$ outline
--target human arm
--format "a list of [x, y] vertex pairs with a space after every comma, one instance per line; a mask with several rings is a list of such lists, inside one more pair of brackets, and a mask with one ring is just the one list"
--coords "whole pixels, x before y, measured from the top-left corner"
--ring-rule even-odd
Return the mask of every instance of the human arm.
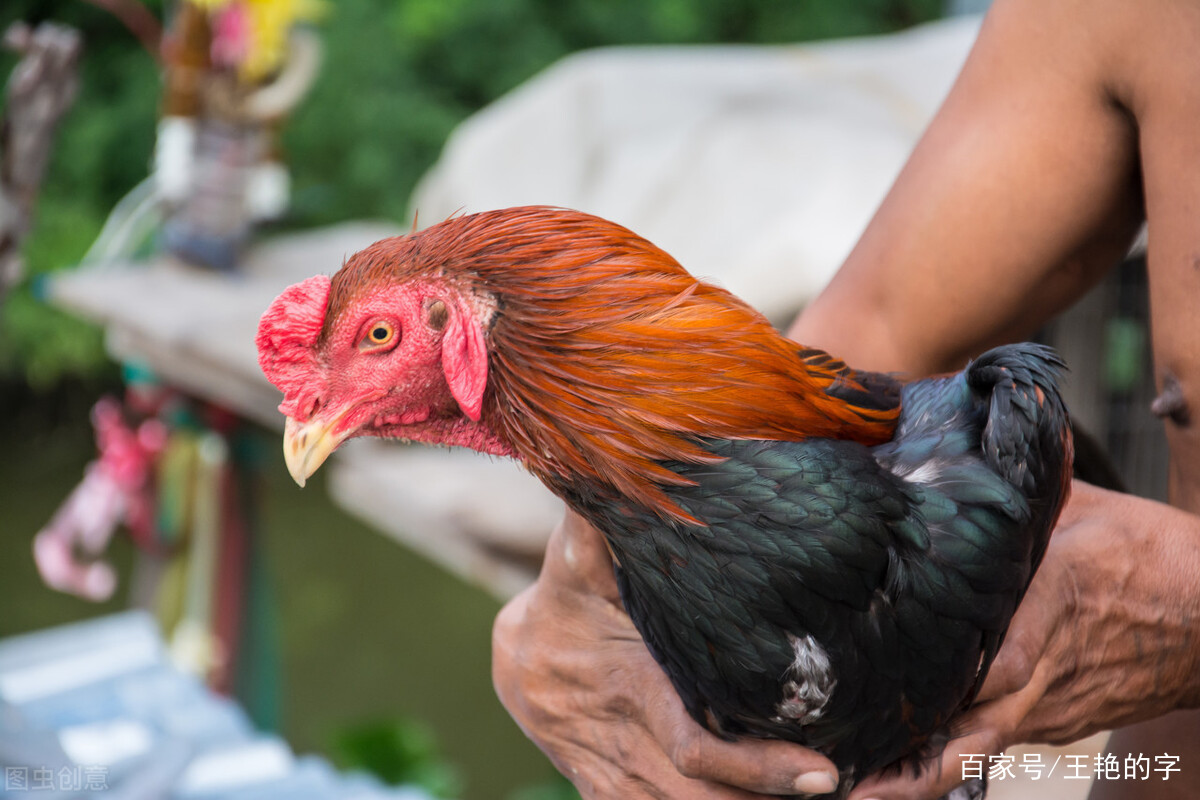
[[751, 800], [769, 795], [833, 791], [837, 772], [830, 761], [812, 751], [780, 741], [751, 740], [725, 741], [704, 730], [688, 716], [663, 671], [650, 655], [620, 603], [610, 557], [600, 534], [574, 514], [569, 514], [551, 537], [539, 581], [508, 603], [496, 620], [493, 637], [493, 678], [499, 698], [520, 726], [587, 798], [696, 798], [700, 800]]
[[[1139, 142], [1148, 105], [1137, 89], [1146, 65], [1130, 66], [1128, 54], [1162, 52], [1164, 25], [1184, 28], [1183, 3], [1079, 3], [1000, 0], [990, 15], [962, 77], [843, 271], [791, 330], [796, 339], [825, 347], [856, 366], [920, 375], [954, 368], [992, 344], [1025, 337], [1090, 286], [1121, 255], [1142, 213]], [[1101, 492], [1079, 484], [976, 707], [960, 721], [966, 737], [951, 742], [939, 773], [931, 770], [919, 781], [895, 779], [858, 788], [853, 798], [931, 798], [958, 781], [961, 753], [993, 753], [1017, 741], [1061, 741], [1196, 705], [1195, 651], [1200, 648], [1188, 631], [1200, 574], [1194, 551], [1200, 531], [1196, 516], [1149, 501]], [[1197, 714], [1182, 712], [1117, 733], [1109, 749], [1117, 754], [1148, 752], [1174, 730], [1197, 728]], [[1138, 791], [1164, 789], [1124, 783], [1097, 787], [1092, 796], [1133, 797]], [[1180, 796], [1194, 796], [1200, 776], [1184, 775], [1171, 786], [1192, 784]], [[1168, 225], [1151, 221], [1163, 244]], [[1135, 642], [1143, 649], [1138, 659], [1125, 648]], [[1151, 209], [1160, 213], [1172, 207], [1161, 201]]]
[[1089, 12], [1081, 3], [999, 0], [986, 20], [961, 75], [864, 234], [828, 287], [808, 306], [789, 333], [796, 340], [826, 349], [856, 367], [921, 375], [961, 368], [968, 358], [999, 342], [1023, 340], [1093, 285], [1124, 255], [1143, 217], [1138, 179], [1136, 130], [1127, 114], [1105, 94], [1106, 63], [1095, 50], [1118, 32], [1119, 20], [1095, 31], [1083, 29], [1092, 18], [1112, 17], [1108, 3]]

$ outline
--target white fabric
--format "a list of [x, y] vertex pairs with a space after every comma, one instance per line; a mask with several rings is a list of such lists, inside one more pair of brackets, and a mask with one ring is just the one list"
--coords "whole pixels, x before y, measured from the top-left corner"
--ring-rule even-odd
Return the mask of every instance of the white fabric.
[[772, 47], [728, 46], [617, 48], [586, 52], [569, 57], [461, 124], [412, 200], [423, 226], [454, 214], [522, 204], [560, 205], [595, 213], [625, 225], [667, 250], [696, 275], [718, 281], [779, 322], [820, 290], [847, 255], [953, 81], [978, 31], [978, 17], [938, 22], [887, 36]]

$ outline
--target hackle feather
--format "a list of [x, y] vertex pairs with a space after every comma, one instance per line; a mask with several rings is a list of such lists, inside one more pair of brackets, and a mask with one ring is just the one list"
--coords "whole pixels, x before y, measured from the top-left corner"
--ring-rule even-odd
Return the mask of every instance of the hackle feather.
[[[491, 299], [496, 311], [488, 321], [489, 384], [483, 419], [511, 444], [532, 472], [549, 480], [571, 476], [611, 486], [630, 501], [692, 523], [697, 522], [666, 499], [659, 486], [687, 484], [662, 462], [704, 463], [716, 458], [699, 444], [701, 438], [787, 440], [830, 436], [874, 445], [891, 437], [899, 409], [898, 399], [881, 403], [842, 362], [785, 339], [764, 317], [725, 290], [696, 280], [665, 252], [621, 226], [583, 213], [529, 206], [454, 218], [425, 231], [382, 241], [356, 255], [333, 279], [326, 329], [350, 302], [380, 283], [432, 277], [467, 295]], [[861, 395], [861, 405], [846, 400]]]

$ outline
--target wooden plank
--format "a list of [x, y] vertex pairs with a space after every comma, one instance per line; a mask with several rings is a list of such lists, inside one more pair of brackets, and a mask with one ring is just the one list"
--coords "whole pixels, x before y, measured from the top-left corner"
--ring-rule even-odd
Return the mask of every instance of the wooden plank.
[[331, 470], [329, 489], [336, 503], [392, 537], [502, 599], [513, 596], [536, 578], [549, 533], [563, 516], [563, 503], [513, 461], [497, 460], [468, 451], [435, 449], [376, 440], [350, 442], [343, 457]]

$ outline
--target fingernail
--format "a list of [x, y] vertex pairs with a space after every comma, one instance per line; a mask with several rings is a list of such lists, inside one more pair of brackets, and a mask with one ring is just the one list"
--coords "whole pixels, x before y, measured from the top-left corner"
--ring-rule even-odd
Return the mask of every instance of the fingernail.
[[804, 794], [829, 794], [837, 788], [837, 778], [829, 773], [820, 771], [802, 774], [795, 780], [793, 788], [798, 792]]

